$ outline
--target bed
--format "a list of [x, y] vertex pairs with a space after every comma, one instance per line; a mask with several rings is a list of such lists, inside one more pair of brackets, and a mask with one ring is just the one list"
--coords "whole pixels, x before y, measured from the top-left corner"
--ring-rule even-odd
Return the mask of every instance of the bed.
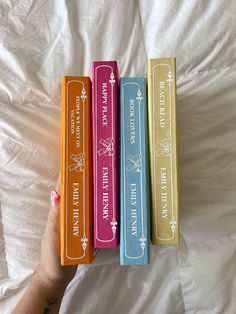
[[66, 290], [60, 313], [105, 314], [152, 314], [156, 313], [167, 314], [209, 314], [236, 313], [236, 146], [236, 5], [234, 0], [190, 0], [177, 1], [139, 0], [120, 1], [110, 0], [71, 1], [61, 0], [30, 0], [26, 1], [4, 0], [0, 3], [0, 208], [0, 313], [6, 314], [10, 313], [24, 292], [37, 266], [40, 255], [40, 244], [48, 213], [50, 192], [55, 186], [60, 168], [60, 127], [61, 75], [91, 75], [91, 60], [117, 60], [120, 76], [146, 76], [147, 58], [175, 56], [177, 60], [179, 177], [181, 221], [180, 247], [151, 246], [151, 264], [146, 267], [119, 267], [119, 250], [100, 250], [93, 265], [79, 267], [75, 277]]

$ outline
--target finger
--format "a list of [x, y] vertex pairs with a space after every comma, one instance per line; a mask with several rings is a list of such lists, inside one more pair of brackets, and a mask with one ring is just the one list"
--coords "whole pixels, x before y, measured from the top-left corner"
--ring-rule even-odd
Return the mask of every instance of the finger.
[[60, 171], [56, 185], [56, 189], [55, 189], [60, 195], [61, 183], [61, 171]]
[[55, 190], [54, 189], [51, 193], [50, 198], [50, 208], [48, 216], [47, 229], [50, 230], [57, 232], [58, 232], [59, 226], [59, 215], [60, 209], [59, 211], [60, 203], [60, 197], [59, 193]]
[[60, 196], [58, 192], [56, 191], [58, 190], [52, 190], [50, 195], [51, 207], [52, 208], [57, 208], [59, 206], [60, 202]]

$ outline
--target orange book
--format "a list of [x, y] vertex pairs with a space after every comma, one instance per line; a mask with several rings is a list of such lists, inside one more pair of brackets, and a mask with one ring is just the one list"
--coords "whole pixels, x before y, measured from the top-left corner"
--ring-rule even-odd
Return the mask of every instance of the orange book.
[[61, 183], [61, 215], [60, 224], [61, 246], [61, 265], [86, 264], [92, 263], [93, 258], [92, 234], [93, 220], [93, 204], [92, 160], [91, 107], [91, 82], [89, 77], [65, 76], [62, 82], [62, 113], [61, 120], [62, 134]]

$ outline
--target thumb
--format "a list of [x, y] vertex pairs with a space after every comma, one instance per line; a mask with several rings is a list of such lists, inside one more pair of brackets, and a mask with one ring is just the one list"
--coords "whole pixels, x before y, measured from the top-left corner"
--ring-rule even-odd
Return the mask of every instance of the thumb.
[[54, 190], [51, 192], [50, 199], [50, 208], [48, 216], [47, 227], [47, 229], [49, 229], [53, 231], [58, 232], [59, 226], [59, 217], [60, 209], [59, 211], [60, 200], [60, 196], [56, 190]]
[[46, 250], [48, 253], [48, 251], [53, 252], [53, 254], [59, 255], [59, 251], [60, 235], [59, 231], [60, 229], [60, 223], [59, 219], [60, 215], [60, 197], [58, 193], [54, 190], [53, 190], [50, 195], [50, 209], [48, 215], [45, 233], [44, 234], [41, 246], [41, 255], [44, 255]]

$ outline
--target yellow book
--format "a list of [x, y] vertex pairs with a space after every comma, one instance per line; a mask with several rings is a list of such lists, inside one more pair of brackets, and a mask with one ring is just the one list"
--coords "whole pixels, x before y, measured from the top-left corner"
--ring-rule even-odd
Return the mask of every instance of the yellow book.
[[176, 63], [175, 58], [163, 58], [159, 59], [150, 59], [148, 62], [148, 111], [149, 133], [150, 157], [151, 193], [151, 236], [153, 244], [176, 245], [179, 243], [178, 196], [177, 167], [176, 127]]

